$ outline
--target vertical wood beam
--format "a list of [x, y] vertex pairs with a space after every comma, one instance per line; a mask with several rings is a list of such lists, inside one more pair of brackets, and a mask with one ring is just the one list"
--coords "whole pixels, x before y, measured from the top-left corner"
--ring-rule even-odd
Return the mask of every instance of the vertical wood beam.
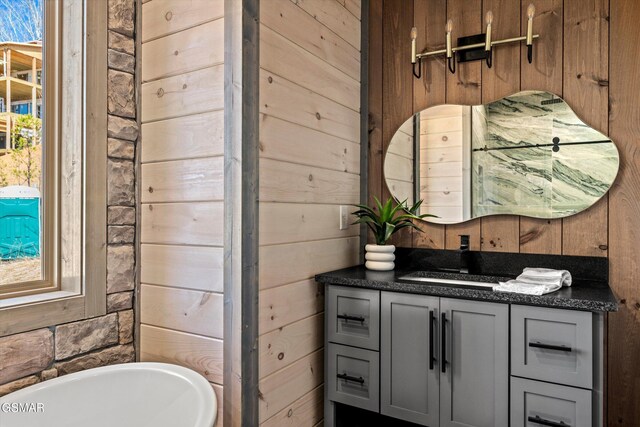
[[[608, 98], [609, 0], [566, 0], [564, 6], [564, 49], [563, 92], [564, 98], [578, 116], [592, 127], [606, 134], [608, 133]], [[608, 212], [608, 194], [583, 213], [563, 219], [563, 255], [607, 256], [608, 240], [607, 224]]]
[[[521, 0], [521, 29], [526, 27], [527, 22], [526, 9], [531, 2], [536, 6], [536, 13], [533, 24], [534, 32], [546, 35], [540, 38], [534, 43], [532, 65], [527, 62], [527, 45], [521, 45], [521, 90], [546, 90], [562, 97], [563, 51], [563, 0]], [[520, 252], [527, 253], [561, 254], [562, 250], [562, 219], [551, 220], [520, 217], [520, 234], [519, 238]]]
[[[446, 103], [451, 104], [476, 105], [481, 103], [481, 62], [475, 61], [466, 63], [456, 64], [456, 74], [446, 73]], [[483, 22], [482, 13], [482, 0], [447, 0], [447, 17], [453, 21], [453, 30], [452, 37], [455, 43], [458, 37], [474, 35], [483, 32], [481, 23]], [[459, 235], [470, 235], [470, 250], [481, 250], [481, 223], [480, 218], [460, 224], [446, 225], [445, 249], [458, 249], [460, 242]]]
[[[413, 78], [408, 53], [410, 53], [410, 30], [413, 25], [414, 12], [412, 3], [408, 3], [404, 0], [384, 0], [383, 19], [383, 90], [382, 95], [384, 112], [383, 116], [382, 147], [383, 159], [391, 140], [396, 131], [413, 113]], [[397, 246], [412, 247], [413, 237], [411, 228], [405, 228], [394, 235], [390, 243]], [[382, 183], [382, 203], [391, 195], [386, 184]]]
[[[516, 44], [499, 47], [493, 54], [492, 67], [488, 68], [482, 61], [482, 83], [481, 88], [483, 105], [520, 91], [520, 47]], [[481, 219], [481, 251], [519, 252], [520, 221], [518, 216], [512, 215], [497, 215]], [[521, 34], [520, 23], [520, 3], [512, 0], [483, 0], [482, 19], [488, 11], [492, 11], [494, 18], [494, 23], [492, 27], [492, 38], [497, 39], [512, 37], [512, 34]], [[482, 32], [487, 31], [483, 20]]]
[[619, 299], [620, 310], [608, 316], [608, 353], [612, 359], [608, 366], [608, 426], [640, 426], [640, 366], [639, 362], [640, 342], [640, 259], [637, 255], [637, 243], [640, 238], [640, 122], [640, 105], [637, 100], [640, 89], [640, 57], [637, 53], [637, 48], [640, 44], [640, 33], [637, 28], [640, 21], [640, 3], [636, 0], [616, 0], [611, 2], [610, 39], [610, 76], [609, 97], [611, 105], [609, 120], [609, 133], [619, 150], [621, 163], [619, 174], [609, 196], [609, 235], [610, 285]]
[[373, 204], [373, 196], [382, 197], [383, 178], [382, 174], [383, 168], [382, 132], [383, 128], [382, 118], [383, 114], [383, 97], [382, 93], [383, 83], [383, 65], [384, 61], [383, 48], [383, 0], [371, 0], [369, 14], [369, 80], [368, 95], [369, 99], [368, 128], [369, 159], [368, 170], [369, 205]]
[[258, 159], [259, 135], [259, 0], [225, 0], [225, 77], [224, 88], [225, 106], [224, 159], [225, 163], [224, 228], [224, 373], [223, 414], [225, 427], [257, 426], [259, 421], [258, 380], [258, 349], [259, 229], [259, 163]]
[[[369, 110], [370, 106], [369, 97], [371, 92], [369, 81], [369, 58], [370, 52], [369, 43], [370, 31], [369, 22], [370, 18], [369, 14], [370, 0], [361, 0], [361, 18], [360, 22], [361, 28], [360, 67], [360, 141], [360, 204], [367, 204], [370, 198], [370, 193], [368, 184], [370, 176], [369, 155], [370, 157], [369, 136]], [[367, 242], [369, 233], [369, 228], [363, 224], [360, 227], [360, 262], [364, 264], [364, 246]]]
[[[429, 50], [441, 49], [445, 47], [444, 26], [446, 19], [446, 0], [414, 0], [414, 26], [418, 29], [417, 48], [418, 52]], [[432, 106], [444, 104], [446, 100], [446, 70], [445, 61], [442, 56], [438, 56], [424, 59], [422, 66], [422, 79], [413, 78], [413, 108], [414, 114]], [[422, 222], [418, 225], [423, 231], [413, 233], [413, 246], [440, 249], [445, 249], [445, 226], [426, 222]]]

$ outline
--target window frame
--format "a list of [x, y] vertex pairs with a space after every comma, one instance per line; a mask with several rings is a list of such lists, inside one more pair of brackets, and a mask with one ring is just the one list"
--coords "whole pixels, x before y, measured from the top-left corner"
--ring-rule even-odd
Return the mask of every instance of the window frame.
[[[0, 301], [0, 336], [26, 331], [101, 315], [106, 313], [107, 149], [107, 3], [88, 0], [48, 0], [44, 2], [44, 23], [47, 40], [43, 41], [43, 62], [45, 71], [43, 90], [45, 110], [43, 161], [42, 250], [43, 280], [3, 286], [3, 295]], [[73, 45], [82, 52], [82, 59], [75, 62], [77, 68], [72, 70], [80, 79], [64, 78], [62, 69], [78, 55], [72, 48], [60, 48]], [[74, 179], [81, 184], [77, 196], [71, 201], [63, 200], [64, 183]], [[65, 19], [82, 18], [81, 35], [75, 39], [71, 29], [65, 34]], [[81, 139], [74, 153], [61, 152], [63, 136]], [[64, 120], [66, 116], [75, 117], [80, 114], [81, 120]], [[77, 234], [69, 239], [67, 231]], [[79, 159], [82, 168], [76, 170]], [[76, 216], [68, 219], [70, 211]]]

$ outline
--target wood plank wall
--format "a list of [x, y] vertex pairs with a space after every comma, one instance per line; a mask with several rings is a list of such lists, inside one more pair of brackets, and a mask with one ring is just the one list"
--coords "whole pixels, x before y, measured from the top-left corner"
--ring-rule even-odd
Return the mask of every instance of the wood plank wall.
[[339, 205], [359, 203], [360, 169], [360, 0], [270, 0], [262, 3], [260, 33], [260, 272], [259, 317], [260, 423], [264, 426], [313, 426], [323, 423], [323, 288], [313, 280], [314, 274], [357, 264], [360, 241], [358, 227], [339, 230]]
[[148, 0], [142, 5], [142, 85], [141, 200], [141, 231], [140, 360], [145, 361], [159, 361], [184, 365], [200, 373], [210, 381], [218, 397], [218, 426], [222, 425], [223, 344], [223, 215], [224, 179], [223, 163], [224, 109], [224, 0]]
[[640, 160], [638, 147], [640, 134], [639, 82], [640, 58], [636, 51], [640, 41], [636, 26], [640, 19], [640, 2], [633, 0], [532, 0], [536, 7], [534, 31], [542, 35], [534, 47], [533, 64], [527, 64], [525, 47], [509, 46], [496, 49], [492, 69], [479, 62], [459, 64], [455, 76], [448, 72], [442, 59], [427, 59], [421, 80], [413, 79], [409, 61], [409, 31], [414, 24], [418, 29], [418, 50], [442, 48], [444, 44], [444, 25], [449, 17], [454, 21], [454, 38], [483, 32], [483, 16], [490, 9], [494, 15], [494, 37], [509, 37], [526, 31], [526, 10], [529, 0], [372, 0], [370, 14], [370, 188], [371, 195], [388, 196], [382, 173], [383, 155], [394, 132], [411, 114], [433, 105], [444, 103], [476, 104], [490, 102], [516, 91], [530, 89], [548, 90], [562, 96], [583, 120], [613, 138], [621, 153], [621, 172], [611, 192], [588, 211], [563, 220], [540, 220], [514, 216], [495, 216], [452, 226], [427, 225], [424, 232], [399, 236], [396, 245], [453, 249], [459, 246], [459, 234], [470, 234], [473, 250], [599, 256], [610, 257], [611, 285], [621, 304], [621, 311], [608, 316], [608, 425], [640, 426], [640, 420], [640, 300], [640, 264], [635, 246], [640, 233]]

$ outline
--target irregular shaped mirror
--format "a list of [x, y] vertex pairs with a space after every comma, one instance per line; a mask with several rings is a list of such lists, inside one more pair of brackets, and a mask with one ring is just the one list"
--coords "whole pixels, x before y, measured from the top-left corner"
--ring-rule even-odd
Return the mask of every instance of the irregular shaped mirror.
[[441, 105], [424, 110], [410, 118], [400, 127], [391, 140], [384, 162], [385, 180], [392, 195], [399, 201], [407, 200], [410, 206], [416, 200], [423, 200], [421, 212], [438, 216], [426, 221], [447, 224], [495, 214], [510, 214], [541, 218], [562, 218], [585, 210], [601, 198], [613, 184], [619, 168], [619, 155], [615, 144], [606, 136], [583, 123], [561, 98], [551, 93], [539, 91], [524, 91], [489, 104], [480, 106]]

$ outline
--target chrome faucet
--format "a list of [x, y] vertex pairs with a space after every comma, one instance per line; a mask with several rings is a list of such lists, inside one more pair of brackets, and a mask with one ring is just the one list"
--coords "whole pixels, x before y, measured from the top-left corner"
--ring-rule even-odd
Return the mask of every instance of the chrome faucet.
[[460, 273], [465, 274], [469, 274], [469, 245], [470, 235], [460, 235], [460, 246], [459, 250], [460, 258]]

